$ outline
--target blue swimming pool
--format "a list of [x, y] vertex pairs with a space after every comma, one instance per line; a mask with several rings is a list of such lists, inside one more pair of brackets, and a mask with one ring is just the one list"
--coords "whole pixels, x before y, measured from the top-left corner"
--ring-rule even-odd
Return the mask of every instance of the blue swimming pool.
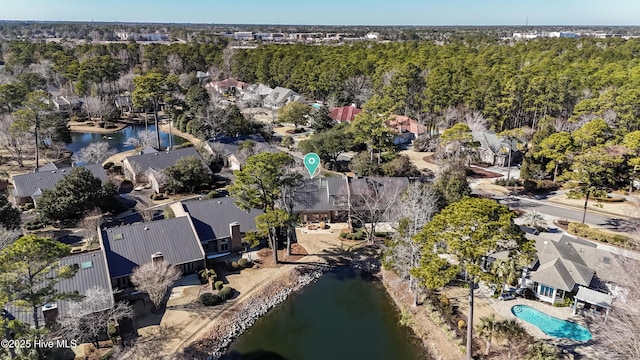
[[584, 327], [578, 324], [553, 317], [529, 306], [517, 304], [511, 308], [511, 312], [517, 317], [532, 324], [537, 327], [547, 335], [559, 338], [566, 338], [578, 341], [589, 341], [592, 337], [590, 331]]

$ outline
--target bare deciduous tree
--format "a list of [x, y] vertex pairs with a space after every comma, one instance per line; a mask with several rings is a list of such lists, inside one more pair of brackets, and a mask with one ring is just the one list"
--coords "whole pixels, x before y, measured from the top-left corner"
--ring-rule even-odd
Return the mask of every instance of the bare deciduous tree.
[[98, 143], [93, 143], [81, 149], [76, 155], [79, 161], [84, 162], [90, 164], [100, 164], [107, 158], [114, 154], [115, 150], [111, 149], [109, 144], [106, 142], [96, 142]]
[[159, 261], [155, 260], [144, 264], [134, 269], [131, 277], [131, 281], [136, 287], [140, 291], [148, 294], [156, 310], [160, 308], [164, 303], [167, 292], [172, 286], [182, 275], [181, 270], [175, 266], [164, 260]]
[[95, 242], [98, 238], [98, 227], [102, 224], [103, 215], [102, 211], [97, 208], [86, 213], [83, 218], [78, 225], [81, 228], [85, 230], [85, 237], [88, 243]]
[[415, 183], [409, 185], [397, 204], [392, 210], [390, 215], [395, 233], [391, 243], [385, 250], [385, 256], [394, 270], [402, 280], [408, 281], [410, 290], [414, 295], [414, 306], [418, 305], [418, 283], [411, 273], [412, 269], [419, 266], [423, 251], [423, 243], [414, 241], [414, 236], [419, 233], [437, 211], [438, 196], [425, 184]]
[[83, 106], [90, 115], [91, 117], [103, 119], [113, 114], [115, 110], [114, 104], [110, 100], [106, 99], [102, 99], [98, 97], [87, 97]]
[[89, 341], [97, 348], [99, 348], [99, 337], [106, 331], [109, 324], [116, 324], [123, 319], [134, 317], [134, 312], [131, 306], [124, 302], [118, 302], [111, 308], [112, 301], [111, 294], [99, 287], [94, 287], [86, 291], [82, 300], [78, 302], [74, 302], [70, 303], [66, 316], [60, 319], [60, 323], [61, 327], [59, 331], [65, 338], [83, 341]]
[[373, 94], [373, 87], [371, 79], [365, 75], [358, 75], [347, 79], [344, 83], [343, 90], [343, 96], [347, 99], [353, 99], [358, 107], [363, 104], [370, 99]]
[[151, 146], [155, 143], [156, 135], [155, 131], [146, 130], [139, 132], [137, 137], [129, 138], [125, 141], [125, 144], [132, 146], [136, 148], [145, 148]]
[[31, 137], [28, 129], [25, 129], [18, 126], [12, 126], [14, 119], [12, 115], [7, 114], [0, 116], [0, 145], [4, 147], [13, 157], [18, 163], [20, 167], [24, 167], [24, 159], [23, 154], [31, 139]]
[[377, 225], [383, 221], [389, 221], [392, 210], [396, 205], [401, 193], [404, 191], [404, 183], [402, 178], [366, 177], [368, 178], [354, 179], [351, 184], [350, 190], [346, 194], [342, 190], [340, 196], [345, 199], [349, 210], [349, 215], [355, 222], [363, 225], [363, 230], [367, 236], [369, 243], [373, 243]]
[[602, 349], [603, 353], [607, 354], [608, 359], [616, 360], [631, 359], [640, 359], [640, 277], [636, 276], [640, 270], [640, 262], [636, 260], [618, 258], [619, 261], [626, 274], [634, 274], [633, 276], [624, 276], [625, 274], [620, 274], [620, 276], [625, 278], [624, 290], [619, 292], [614, 300], [612, 308], [607, 320], [603, 321], [601, 314], [594, 315], [593, 323], [597, 336], [593, 336], [596, 340], [596, 346]]
[[181, 57], [176, 54], [170, 54], [167, 58], [167, 67], [171, 73], [172, 74], [178, 74], [182, 72], [183, 68], [183, 62], [181, 58]]
[[233, 62], [233, 58], [236, 52], [234, 48], [230, 45], [223, 50], [222, 56], [223, 60], [222, 64], [223, 68], [223, 75], [226, 77], [231, 76], [232, 72]]
[[468, 125], [472, 132], [477, 132], [475, 131], [481, 132], [487, 130], [487, 121], [481, 112], [477, 111], [466, 112], [464, 120], [467, 125]]
[[9, 245], [19, 238], [22, 234], [23, 233], [19, 230], [10, 230], [6, 228], [2, 225], [0, 223], [0, 250]]

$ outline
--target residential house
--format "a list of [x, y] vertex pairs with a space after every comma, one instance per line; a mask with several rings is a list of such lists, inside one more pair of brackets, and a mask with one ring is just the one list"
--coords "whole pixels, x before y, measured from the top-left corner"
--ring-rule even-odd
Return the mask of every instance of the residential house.
[[176, 217], [181, 217], [189, 215], [203, 247], [207, 260], [220, 259], [234, 252], [242, 250], [242, 238], [246, 233], [256, 230], [255, 217], [263, 213], [262, 210], [254, 209], [247, 211], [241, 209], [236, 206], [231, 198], [226, 197], [200, 201], [178, 202], [170, 205]]
[[[410, 181], [406, 178], [396, 177], [349, 177], [344, 175], [340, 177], [330, 177], [326, 178], [320, 177], [308, 180], [305, 185], [296, 195], [294, 210], [303, 222], [309, 223], [326, 222], [324, 223], [349, 221], [350, 210], [357, 210], [366, 206], [379, 206], [393, 202], [408, 185]], [[362, 204], [364, 197], [375, 198], [370, 204]]]
[[[253, 134], [234, 137], [222, 136], [207, 140], [206, 145], [207, 150], [212, 153], [216, 153], [221, 150], [225, 161], [225, 166], [229, 167], [232, 170], [240, 170], [242, 164], [249, 155], [264, 152], [278, 152], [279, 150], [269, 145], [263, 137], [259, 134]], [[253, 150], [249, 151], [241, 151], [240, 146], [246, 141], [251, 141], [255, 144]]]
[[392, 129], [396, 134], [394, 138], [394, 144], [398, 145], [399, 144], [408, 143], [415, 139], [426, 132], [425, 127], [416, 120], [412, 119], [407, 116], [395, 115], [391, 115], [389, 119], [385, 123], [388, 127]]
[[204, 267], [204, 251], [189, 214], [179, 217], [102, 229], [99, 235], [100, 244], [105, 252], [112, 286], [120, 289], [124, 289], [130, 286], [129, 278], [135, 268], [152, 260], [163, 259], [179, 268], [185, 274], [194, 272]]
[[114, 102], [116, 107], [121, 113], [121, 114], [133, 112], [134, 108], [133, 109], [132, 97], [129, 95], [117, 95], [119, 96], [115, 96]]
[[306, 100], [303, 97], [292, 90], [285, 88], [280, 87], [276, 87], [269, 95], [264, 98], [264, 106], [275, 110], [279, 109], [290, 102], [296, 101], [303, 102]]
[[82, 108], [82, 104], [78, 98], [70, 96], [58, 96], [51, 98], [50, 102], [54, 107], [57, 111], [69, 113], [73, 111], [78, 111]]
[[211, 74], [207, 71], [208, 72], [197, 71], [196, 73], [196, 77], [199, 81], [201, 83], [206, 81], [210, 79], [211, 78]]
[[[624, 284], [624, 280], [620, 279], [620, 274], [625, 274], [623, 269], [615, 256], [605, 250], [597, 248], [594, 243], [564, 235], [558, 240], [554, 240], [541, 235], [525, 234], [526, 237], [535, 241], [536, 255], [536, 260], [528, 267], [523, 272], [522, 286], [532, 288], [539, 300], [550, 303], [562, 302], [564, 298], [570, 295], [577, 297], [579, 293], [581, 301], [606, 309], [610, 307], [612, 298], [608, 293], [609, 283]], [[601, 303], [604, 298], [608, 304]]]
[[229, 78], [224, 80], [213, 82], [206, 85], [215, 91], [219, 94], [223, 95], [224, 94], [234, 94], [238, 91], [243, 90], [249, 87], [249, 84], [245, 83], [246, 82], [239, 81], [233, 78]]
[[337, 107], [331, 110], [330, 114], [330, 118], [339, 123], [346, 122], [352, 122], [357, 114], [359, 114], [363, 109], [358, 108], [354, 105], [349, 106]]
[[[63, 258], [59, 261], [61, 266], [72, 266], [77, 268], [77, 274], [71, 278], [62, 280], [55, 285], [56, 290], [62, 293], [71, 293], [84, 294], [88, 290], [96, 287], [102, 289], [110, 295], [109, 302], [100, 305], [93, 310], [97, 312], [109, 309], [114, 306], [113, 299], [112, 288], [105, 256], [101, 250], [86, 252], [75, 254]], [[57, 300], [38, 309], [38, 318], [40, 324], [44, 324], [45, 320], [50, 321], [58, 317], [63, 317], [68, 314], [70, 304], [72, 300]], [[33, 325], [33, 314], [31, 309], [9, 305], [6, 309], [10, 315], [27, 324]]]
[[263, 102], [264, 98], [268, 96], [273, 90], [269, 87], [265, 85], [261, 84], [254, 84], [238, 90], [240, 94], [238, 101], [249, 106], [254, 107], [259, 107], [263, 106]]
[[509, 159], [512, 165], [519, 162], [522, 160], [522, 154], [518, 148], [518, 142], [515, 140], [508, 140], [498, 136], [492, 131], [474, 131], [472, 133], [475, 142], [479, 143], [479, 147], [477, 151], [477, 155], [480, 162], [486, 163], [495, 166], [501, 166], [505, 167], [509, 165]]
[[[136, 184], [145, 183], [150, 183], [155, 192], [162, 192], [165, 184], [165, 180], [161, 178], [164, 170], [176, 164], [179, 159], [190, 157], [195, 157], [202, 160], [200, 154], [192, 147], [187, 148], [154, 152], [146, 151], [142, 151], [141, 154], [130, 156], [123, 160], [123, 169], [125, 176]], [[208, 169], [208, 168], [203, 162], [203, 168]]]
[[[59, 168], [54, 164], [50, 163], [42, 167], [37, 172], [11, 176], [14, 189], [11, 195], [13, 201], [16, 205], [21, 206], [32, 202], [37, 208], [37, 199], [41, 196], [43, 191], [47, 189], [53, 189], [59, 181], [67, 175], [74, 168], [70, 167], [64, 168]], [[103, 184], [107, 182], [108, 177], [101, 164], [94, 164], [85, 166], [96, 178], [100, 179]]]

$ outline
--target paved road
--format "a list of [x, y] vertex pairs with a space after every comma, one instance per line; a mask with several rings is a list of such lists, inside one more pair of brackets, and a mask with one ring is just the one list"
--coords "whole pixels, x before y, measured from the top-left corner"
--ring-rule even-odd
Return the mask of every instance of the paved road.
[[[542, 201], [517, 197], [510, 200], [503, 200], [504, 203], [514, 208], [519, 208], [523, 210], [534, 210], [540, 213], [572, 221], [581, 222], [583, 214], [581, 210], [558, 206]], [[633, 224], [628, 220], [622, 217], [610, 216], [593, 213], [588, 211], [586, 217], [585, 222], [588, 224], [606, 228], [614, 231], [625, 232], [631, 232], [635, 230]]]

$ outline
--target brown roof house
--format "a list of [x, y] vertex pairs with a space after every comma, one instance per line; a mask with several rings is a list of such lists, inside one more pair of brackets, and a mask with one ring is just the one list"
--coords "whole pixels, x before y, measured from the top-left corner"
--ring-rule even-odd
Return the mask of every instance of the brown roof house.
[[394, 144], [401, 144], [410, 142], [426, 132], [425, 127], [416, 120], [412, 119], [407, 116], [395, 115], [391, 115], [385, 123], [389, 128], [393, 129], [396, 134], [394, 140]]

